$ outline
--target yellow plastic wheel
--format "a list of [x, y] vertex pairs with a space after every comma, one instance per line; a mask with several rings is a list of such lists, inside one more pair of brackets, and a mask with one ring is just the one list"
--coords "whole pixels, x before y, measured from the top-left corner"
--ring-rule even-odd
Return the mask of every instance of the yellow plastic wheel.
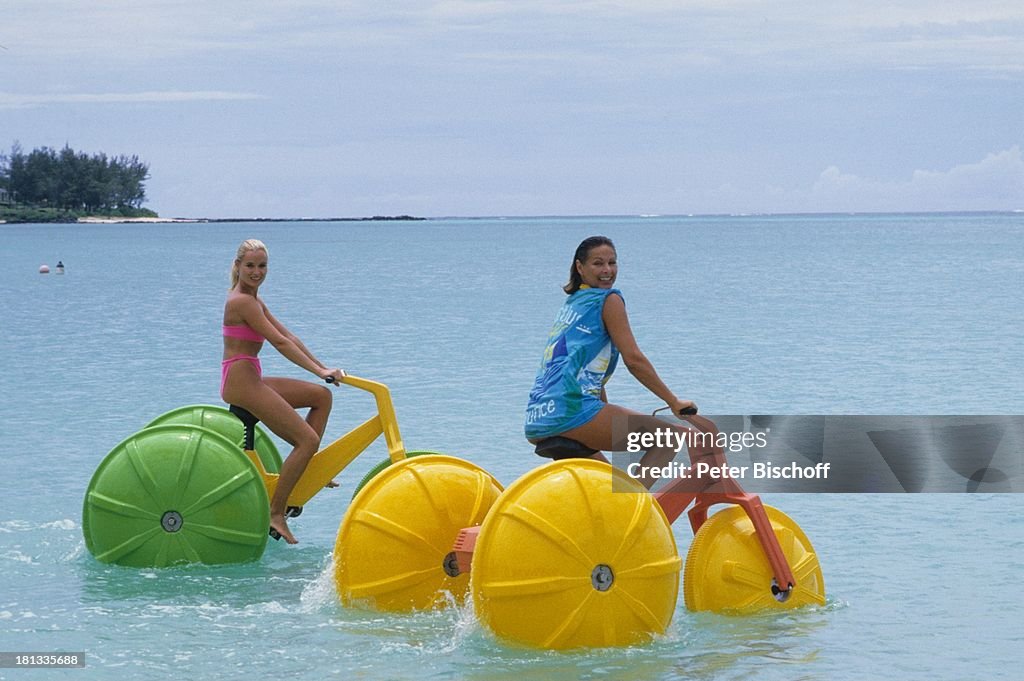
[[672, 532], [661, 508], [639, 483], [605, 463], [584, 459], [551, 462], [521, 477], [500, 497], [481, 528], [472, 561], [471, 586], [476, 616], [499, 637], [522, 645], [550, 649], [630, 645], [664, 632], [673, 615], [678, 595], [680, 560]]
[[385, 611], [400, 612], [426, 609], [446, 604], [452, 599], [461, 605], [468, 590], [468, 575], [458, 574], [454, 567], [453, 545], [461, 529], [479, 525], [502, 490], [500, 483], [484, 470], [464, 460], [440, 454], [431, 454], [406, 459], [387, 467], [368, 482], [353, 500], [340, 525], [334, 552], [335, 580], [340, 600], [347, 605], [364, 605]]
[[773, 573], [749, 518], [740, 506], [732, 506], [712, 515], [698, 531], [689, 550], [684, 571], [684, 597], [687, 608], [693, 611], [708, 611], [733, 614], [746, 614], [769, 609], [791, 609], [809, 605], [825, 605], [824, 579], [818, 559], [809, 540], [796, 522], [777, 509], [766, 505], [765, 510], [796, 580], [797, 584], [788, 594], [775, 595], [772, 590]]

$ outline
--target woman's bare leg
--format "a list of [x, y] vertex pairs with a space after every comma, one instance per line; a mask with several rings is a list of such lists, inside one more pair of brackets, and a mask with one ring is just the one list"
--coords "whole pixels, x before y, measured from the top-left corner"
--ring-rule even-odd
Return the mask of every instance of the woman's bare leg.
[[[289, 401], [269, 384], [288, 379], [260, 379], [254, 367], [249, 362], [236, 362], [230, 369], [223, 397], [228, 402], [245, 408], [264, 423], [270, 430], [293, 446], [293, 450], [286, 458], [282, 465], [274, 495], [270, 503], [270, 526], [282, 535], [290, 545], [298, 542], [289, 530], [285, 517], [288, 496], [301, 476], [313, 455], [319, 447], [320, 436], [313, 426], [301, 417]], [[296, 399], [297, 395], [287, 385], [283, 387], [288, 396]], [[327, 423], [325, 414], [321, 428]], [[306, 384], [318, 390], [319, 386]]]
[[331, 410], [333, 401], [332, 393], [328, 387], [301, 380], [275, 377], [267, 377], [262, 379], [263, 383], [271, 388], [276, 392], [294, 409], [310, 408], [305, 419], [307, 423], [322, 439]]
[[[267, 377], [262, 381], [274, 390], [291, 405], [293, 409], [310, 408], [305, 419], [307, 424], [315, 431], [321, 440], [324, 434], [333, 403], [333, 396], [331, 390], [323, 385], [318, 385], [305, 381], [287, 378]], [[330, 488], [338, 487], [338, 483], [332, 480], [326, 486]]]

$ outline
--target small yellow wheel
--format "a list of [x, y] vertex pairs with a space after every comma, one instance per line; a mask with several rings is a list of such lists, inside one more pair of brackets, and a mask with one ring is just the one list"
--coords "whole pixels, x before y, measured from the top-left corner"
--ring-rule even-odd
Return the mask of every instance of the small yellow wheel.
[[471, 586], [476, 616], [500, 638], [527, 646], [551, 649], [628, 645], [649, 640], [654, 634], [663, 633], [671, 620], [678, 596], [680, 561], [671, 529], [658, 503], [634, 480], [603, 462], [580, 459], [552, 462], [521, 477], [499, 498], [482, 526], [474, 552], [471, 575]]
[[453, 545], [461, 529], [481, 524], [491, 506], [501, 493], [502, 487], [489, 473], [467, 461], [446, 455], [428, 454], [396, 462], [373, 477], [354, 498], [340, 525], [334, 552], [335, 581], [340, 600], [347, 605], [366, 605], [383, 611], [400, 612], [426, 609], [445, 604], [451, 599], [462, 604], [468, 589], [469, 575], [459, 574], [454, 562]]
[[684, 571], [684, 597], [687, 608], [693, 611], [708, 611], [735, 614], [746, 614], [769, 609], [791, 609], [809, 605], [825, 605], [824, 579], [818, 559], [809, 540], [796, 522], [777, 509], [766, 505], [765, 510], [797, 583], [789, 593], [775, 594], [772, 589], [774, 582], [773, 573], [749, 518], [740, 506], [732, 506], [712, 515], [698, 531], [689, 550]]

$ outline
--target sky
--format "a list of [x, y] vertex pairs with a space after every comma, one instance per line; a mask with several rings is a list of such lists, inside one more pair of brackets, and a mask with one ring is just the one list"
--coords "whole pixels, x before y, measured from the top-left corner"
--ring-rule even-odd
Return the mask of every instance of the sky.
[[275, 0], [3, 0], [0, 11], [0, 149], [49, 147], [138, 156], [150, 166], [146, 205], [166, 217], [354, 217], [374, 215], [473, 216], [1024, 210], [1024, 4], [1017, 0], [887, 0], [661, 1], [453, 0], [436, 2]]

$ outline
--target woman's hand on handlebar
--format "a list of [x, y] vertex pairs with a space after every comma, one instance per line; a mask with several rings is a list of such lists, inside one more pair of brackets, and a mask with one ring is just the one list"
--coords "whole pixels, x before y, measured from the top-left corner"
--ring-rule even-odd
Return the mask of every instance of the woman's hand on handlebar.
[[340, 384], [346, 375], [345, 371], [339, 368], [331, 369], [324, 368], [319, 372], [320, 378], [328, 383], [336, 385]]
[[668, 403], [668, 404], [673, 414], [680, 416], [694, 415], [698, 413], [698, 409], [695, 402], [688, 400], [677, 399]]

